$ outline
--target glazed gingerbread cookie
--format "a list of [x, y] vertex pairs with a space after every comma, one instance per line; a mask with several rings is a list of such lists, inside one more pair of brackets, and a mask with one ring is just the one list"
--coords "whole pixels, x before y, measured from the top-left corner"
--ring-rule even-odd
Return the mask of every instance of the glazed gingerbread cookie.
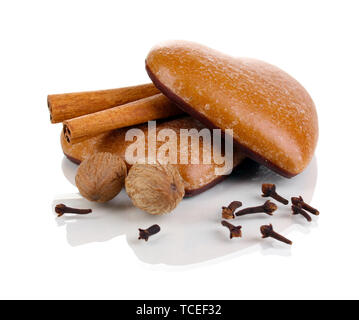
[[155, 86], [185, 111], [211, 128], [233, 129], [233, 138], [243, 153], [286, 177], [292, 177], [303, 171], [312, 159], [318, 138], [318, 121], [315, 105], [306, 90], [292, 77], [280, 69], [267, 63], [257, 60], [245, 58], [240, 59], [231, 57], [201, 45], [184, 41], [176, 41], [158, 45], [151, 50], [146, 59], [146, 69]]
[[[132, 127], [119, 129], [104, 133], [76, 144], [71, 144], [67, 143], [62, 132], [61, 137], [61, 143], [64, 154], [72, 161], [78, 164], [90, 155], [99, 152], [108, 152], [119, 155], [122, 159], [126, 160], [125, 154], [127, 149], [132, 143], [132, 141], [126, 141], [125, 137], [128, 130], [133, 129], [140, 129], [144, 134], [146, 153], [148, 152], [148, 126], [145, 124]], [[209, 164], [205, 162], [203, 156], [203, 151], [211, 152], [211, 149], [216, 156], [223, 156], [223, 149], [218, 148], [211, 142], [209, 143], [201, 139], [199, 142], [199, 164], [191, 163], [191, 158], [188, 158], [188, 163], [182, 163], [179, 161], [175, 165], [178, 169], [184, 181], [186, 197], [191, 196], [202, 192], [222, 181], [228, 175], [217, 175], [215, 169], [223, 166], [216, 163], [213, 156]], [[187, 116], [177, 119], [157, 123], [156, 130], [157, 135], [163, 129], [170, 129], [177, 134], [176, 147], [178, 159], [185, 153], [180, 144], [180, 129], [195, 129], [199, 131], [204, 128], [203, 124], [197, 120]], [[234, 147], [233, 160], [233, 164], [229, 171], [234, 167], [241, 163], [245, 156]], [[156, 149], [158, 151], [164, 142], [157, 140]], [[188, 155], [191, 157], [191, 144], [189, 142], [188, 147]], [[127, 162], [128, 169], [131, 165]], [[162, 157], [158, 153], [156, 157]]]

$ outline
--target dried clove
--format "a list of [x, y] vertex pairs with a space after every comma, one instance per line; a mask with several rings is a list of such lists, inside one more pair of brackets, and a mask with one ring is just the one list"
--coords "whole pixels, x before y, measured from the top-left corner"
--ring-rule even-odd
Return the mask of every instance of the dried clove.
[[262, 184], [262, 193], [263, 191], [262, 197], [271, 197], [276, 200], [286, 205], [290, 202], [276, 193], [276, 188], [275, 184]]
[[311, 223], [312, 219], [309, 214], [305, 211], [304, 211], [300, 205], [300, 204], [296, 205], [292, 205], [292, 211], [293, 215], [297, 215], [299, 214], [303, 216], [309, 223], [310, 221]]
[[80, 209], [69, 207], [64, 204], [57, 204], [55, 207], [55, 211], [58, 215], [58, 217], [60, 217], [66, 213], [77, 214], [88, 214], [92, 212], [92, 209]]
[[139, 231], [139, 235], [138, 239], [145, 239], [143, 240], [148, 241], [149, 237], [160, 232], [160, 226], [156, 224], [155, 224], [146, 229], [138, 229]]
[[299, 204], [301, 208], [306, 210], [311, 213], [315, 215], [319, 215], [319, 211], [316, 209], [312, 207], [308, 204], [304, 202], [303, 198], [300, 196], [298, 197], [292, 197], [291, 200], [292, 204], [298, 206]]
[[289, 245], [292, 245], [292, 241], [275, 232], [273, 229], [272, 223], [268, 225], [264, 225], [260, 227], [260, 230], [262, 234], [262, 238], [266, 238], [270, 237], [277, 240], [285, 243]]
[[222, 220], [221, 224], [229, 229], [230, 233], [230, 239], [232, 239], [234, 237], [242, 237], [242, 231], [241, 233], [242, 226], [235, 226], [228, 222], [224, 220]]
[[250, 207], [240, 210], [235, 213], [236, 216], [243, 216], [248, 214], [259, 213], [265, 213], [272, 216], [274, 211], [278, 210], [277, 209], [277, 205], [274, 203], [267, 200], [263, 205], [254, 207]]
[[233, 219], [235, 218], [234, 211], [238, 208], [242, 206], [242, 202], [238, 201], [232, 201], [228, 206], [228, 207], [223, 206], [222, 209], [222, 218], [225, 219]]

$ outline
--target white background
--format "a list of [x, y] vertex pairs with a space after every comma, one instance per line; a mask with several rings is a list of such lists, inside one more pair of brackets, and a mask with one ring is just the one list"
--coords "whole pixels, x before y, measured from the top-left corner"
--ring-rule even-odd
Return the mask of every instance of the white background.
[[[0, 1], [0, 79], [1, 133], [0, 298], [110, 298], [197, 299], [218, 298], [224, 299], [255, 298], [358, 298], [359, 277], [358, 234], [359, 227], [358, 190], [358, 144], [359, 2], [354, 1], [114, 1]], [[57, 195], [76, 193], [76, 189], [65, 177], [61, 168], [63, 157], [59, 142], [60, 125], [50, 125], [46, 102], [46, 94], [112, 88], [148, 82], [144, 67], [145, 55], [155, 43], [168, 39], [182, 39], [196, 41], [235, 56], [247, 56], [261, 59], [281, 67], [300, 81], [309, 91], [317, 106], [320, 126], [320, 138], [316, 154], [318, 175], [312, 203], [320, 209], [322, 215], [308, 232], [294, 227], [285, 233], [296, 241], [289, 254], [265, 254], [258, 249], [188, 266], [157, 265], [143, 262], [136, 256], [123, 235], [101, 242], [73, 246], [66, 240], [66, 231], [58, 224], [52, 211], [52, 204]]]

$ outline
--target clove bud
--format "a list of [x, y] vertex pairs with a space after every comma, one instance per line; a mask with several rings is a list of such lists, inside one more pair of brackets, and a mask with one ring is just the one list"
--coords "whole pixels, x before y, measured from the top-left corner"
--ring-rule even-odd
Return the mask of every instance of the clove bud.
[[262, 197], [271, 197], [276, 200], [286, 205], [290, 202], [276, 193], [276, 188], [275, 184], [262, 184], [262, 193], [263, 191]]
[[304, 202], [303, 198], [300, 196], [298, 197], [292, 197], [291, 200], [292, 204], [298, 206], [302, 207], [301, 208], [306, 210], [311, 213], [315, 215], [319, 215], [319, 211], [316, 209], [312, 207], [308, 204]]
[[297, 215], [299, 214], [303, 216], [309, 223], [310, 221], [311, 223], [312, 219], [309, 214], [305, 211], [304, 211], [300, 205], [300, 204], [296, 205], [292, 205], [292, 211], [293, 215]]
[[228, 206], [228, 207], [223, 206], [222, 209], [222, 218], [225, 219], [233, 219], [235, 218], [234, 211], [238, 208], [242, 206], [242, 202], [238, 201], [232, 201]]
[[158, 233], [160, 230], [160, 226], [156, 224], [155, 224], [146, 229], [138, 229], [139, 231], [139, 235], [138, 240], [143, 239], [147, 242], [150, 236], [151, 236]]
[[232, 239], [234, 237], [242, 237], [242, 231], [241, 233], [242, 226], [235, 226], [232, 224], [224, 220], [222, 220], [221, 224], [229, 229], [230, 233], [230, 239]]
[[274, 211], [278, 210], [277, 209], [277, 205], [274, 203], [267, 200], [263, 205], [254, 207], [250, 207], [240, 210], [235, 213], [236, 216], [243, 216], [248, 214], [259, 213], [265, 213], [272, 216]]
[[262, 234], [262, 238], [266, 238], [270, 237], [277, 240], [285, 243], [289, 245], [292, 245], [292, 241], [275, 232], [273, 229], [272, 223], [268, 225], [264, 225], [260, 227], [260, 230]]
[[55, 211], [58, 215], [58, 217], [60, 217], [66, 213], [77, 214], [88, 214], [92, 212], [92, 209], [80, 209], [69, 207], [64, 204], [57, 204], [55, 207]]

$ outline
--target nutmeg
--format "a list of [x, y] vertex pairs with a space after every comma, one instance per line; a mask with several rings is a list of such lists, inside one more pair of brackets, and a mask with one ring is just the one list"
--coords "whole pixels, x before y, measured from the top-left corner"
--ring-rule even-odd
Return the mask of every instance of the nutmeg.
[[100, 152], [92, 155], [85, 159], [79, 166], [75, 180], [80, 193], [82, 196], [91, 201], [100, 202], [105, 202], [114, 198], [123, 188], [127, 171], [126, 163], [117, 155], [106, 152]]
[[151, 214], [160, 214], [167, 213], [173, 210], [183, 198], [185, 193], [183, 180], [177, 168], [169, 164], [163, 165], [158, 163], [156, 164], [136, 164], [131, 167], [125, 181], [126, 192], [135, 206]]

